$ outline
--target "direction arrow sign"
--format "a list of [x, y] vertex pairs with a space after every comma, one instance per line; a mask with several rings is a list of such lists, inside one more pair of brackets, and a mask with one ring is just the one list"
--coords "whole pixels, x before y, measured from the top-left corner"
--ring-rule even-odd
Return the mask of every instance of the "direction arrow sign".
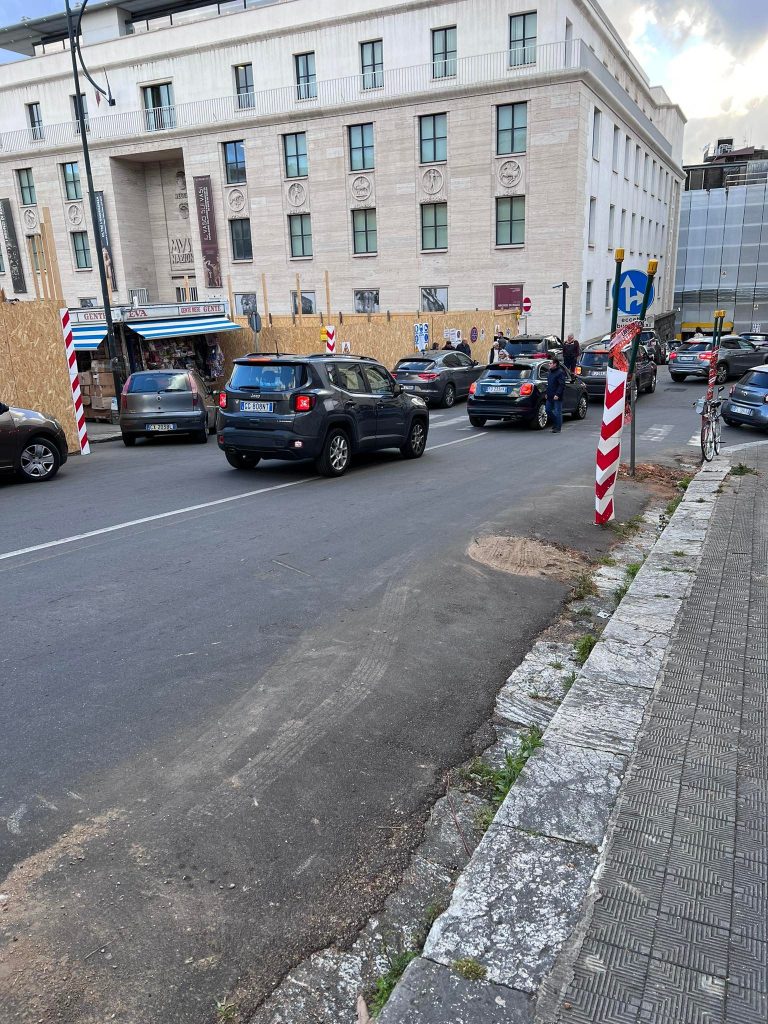
[[532, 300], [528, 297], [524, 297], [522, 303], [522, 311], [527, 314], [531, 312], [532, 308]]
[[336, 330], [335, 326], [327, 325], [321, 328], [321, 340], [325, 340], [326, 351], [329, 355], [335, 353], [336, 349]]
[[[648, 276], [640, 270], [629, 270], [623, 272], [620, 278], [618, 289], [619, 293], [618, 306], [620, 312], [633, 316], [638, 316], [641, 311], [643, 297]], [[648, 307], [654, 302], [654, 290], [652, 285]]]

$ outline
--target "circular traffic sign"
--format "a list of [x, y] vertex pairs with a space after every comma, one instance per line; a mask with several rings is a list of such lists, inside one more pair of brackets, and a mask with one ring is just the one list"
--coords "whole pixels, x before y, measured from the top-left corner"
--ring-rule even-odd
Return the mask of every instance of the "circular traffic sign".
[[530, 313], [532, 309], [532, 300], [528, 297], [524, 297], [522, 303], [522, 309], [525, 314]]

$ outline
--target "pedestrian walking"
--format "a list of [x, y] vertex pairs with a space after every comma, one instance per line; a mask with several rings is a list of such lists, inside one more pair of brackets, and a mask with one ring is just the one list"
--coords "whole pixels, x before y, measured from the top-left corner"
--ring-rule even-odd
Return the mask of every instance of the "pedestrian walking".
[[450, 351], [454, 350], [454, 347], [452, 342], [450, 338], [448, 338], [445, 343], [443, 347], [443, 350], [450, 350]]
[[457, 347], [457, 351], [461, 352], [468, 356], [471, 356], [471, 350], [470, 346], [466, 340], [463, 337]]
[[500, 361], [502, 352], [498, 338], [494, 338], [494, 340], [489, 355], [488, 363], [491, 365]]
[[563, 344], [563, 361], [567, 369], [573, 374], [580, 358], [580, 346], [578, 341], [571, 332]]
[[557, 356], [553, 356], [550, 363], [550, 368], [547, 378], [546, 401], [546, 410], [552, 425], [552, 433], [560, 433], [562, 426], [562, 406], [566, 380], [566, 374]]

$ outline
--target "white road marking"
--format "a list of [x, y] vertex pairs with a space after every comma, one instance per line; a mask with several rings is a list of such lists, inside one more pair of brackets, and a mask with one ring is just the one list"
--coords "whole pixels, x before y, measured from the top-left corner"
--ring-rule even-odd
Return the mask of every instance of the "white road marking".
[[266, 493], [317, 481], [319, 477], [311, 477], [258, 489], [170, 511], [136, 519], [56, 540], [0, 554], [0, 560], [8, 559], [118, 531], [160, 520], [225, 504]]
[[689, 446], [696, 447], [700, 447], [701, 441], [701, 436], [699, 432], [693, 434], [686, 444]]
[[486, 436], [484, 435], [488, 432], [484, 431], [475, 434], [471, 437], [462, 438], [428, 447], [425, 451], [432, 451], [437, 449], [471, 440], [477, 437]]
[[660, 442], [664, 440], [673, 429], [673, 425], [661, 424], [649, 428], [640, 435], [638, 439], [645, 442]]
[[466, 422], [467, 418], [466, 413], [462, 415], [456, 416], [446, 419], [442, 419], [437, 422], [431, 422], [430, 425], [432, 429], [461, 422]]
[[22, 803], [12, 814], [7, 817], [6, 822], [8, 831], [15, 835], [19, 835], [21, 832], [20, 823], [27, 810], [27, 803]]

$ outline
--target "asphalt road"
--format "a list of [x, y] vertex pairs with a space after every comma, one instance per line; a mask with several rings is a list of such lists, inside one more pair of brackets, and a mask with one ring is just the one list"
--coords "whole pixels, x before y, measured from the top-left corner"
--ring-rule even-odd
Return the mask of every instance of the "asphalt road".
[[[340, 480], [320, 480], [309, 466], [266, 464], [247, 474], [231, 470], [219, 451], [170, 439], [128, 450], [118, 444], [96, 445], [90, 458], [73, 458], [53, 483], [37, 486], [0, 481], [0, 705], [3, 709], [0, 786], [0, 933], [0, 1002], [5, 1020], [201, 1024], [215, 1019], [214, 999], [233, 992], [243, 1011], [254, 1006], [303, 954], [353, 933], [396, 881], [447, 768], [467, 759], [489, 715], [496, 691], [567, 595], [559, 582], [503, 574], [468, 559], [465, 548], [476, 535], [498, 532], [540, 536], [597, 555], [613, 537], [591, 525], [598, 408], [582, 423], [567, 423], [559, 436], [504, 425], [473, 431], [459, 407], [433, 414], [427, 454], [415, 463], [389, 452], [365, 458]], [[657, 394], [641, 399], [637, 409], [638, 459], [664, 458], [683, 450], [699, 425], [690, 404], [701, 385], [672, 385], [663, 369]], [[621, 517], [633, 515], [646, 500], [642, 488], [621, 483], [616, 503]], [[725, 428], [726, 443], [753, 438]]]

